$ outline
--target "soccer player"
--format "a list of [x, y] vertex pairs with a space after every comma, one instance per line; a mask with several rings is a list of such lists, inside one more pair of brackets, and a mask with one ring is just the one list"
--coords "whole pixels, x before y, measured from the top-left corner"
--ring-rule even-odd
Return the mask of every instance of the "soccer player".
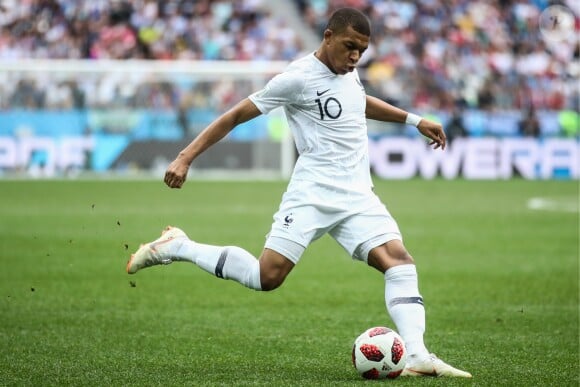
[[130, 275], [146, 267], [178, 261], [191, 262], [219, 278], [230, 279], [254, 290], [270, 291], [279, 287], [297, 263], [310, 243], [328, 233], [355, 259], [362, 261], [384, 274], [386, 307], [407, 347], [408, 359], [403, 375], [471, 377], [469, 373], [450, 366], [429, 352], [424, 345], [425, 311], [422, 298], [419, 292], [416, 268], [413, 259], [404, 246], [398, 225], [385, 206], [374, 193], [370, 172], [366, 119], [403, 123], [416, 126], [420, 133], [429, 138], [431, 147], [445, 149], [446, 138], [441, 125], [400, 109], [374, 97], [366, 95], [355, 66], [370, 43], [370, 22], [359, 10], [344, 8], [334, 12], [330, 18], [317, 51], [291, 63], [285, 71], [271, 79], [264, 88], [244, 99], [205, 128], [169, 165], [164, 178], [165, 183], [172, 188], [179, 188], [184, 184], [192, 161], [212, 145], [219, 141], [238, 125], [280, 106], [284, 108], [299, 154], [292, 176], [277, 212], [259, 259], [238, 246], [215, 246], [194, 242], [179, 228], [167, 227], [160, 238], [141, 246], [128, 262], [126, 270]]

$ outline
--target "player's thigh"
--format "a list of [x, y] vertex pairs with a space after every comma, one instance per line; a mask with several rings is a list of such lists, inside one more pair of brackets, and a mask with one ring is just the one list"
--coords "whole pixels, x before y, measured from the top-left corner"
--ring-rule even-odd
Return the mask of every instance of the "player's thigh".
[[374, 206], [345, 218], [328, 233], [350, 254], [352, 258], [366, 262], [368, 258], [370, 251], [376, 247], [387, 243], [393, 240], [397, 240], [401, 241], [402, 237], [397, 223], [387, 210], [385, 206], [378, 201]]
[[333, 191], [327, 187], [319, 186], [312, 182], [304, 181], [292, 182], [284, 196], [278, 210], [274, 215], [274, 220], [267, 238], [265, 247], [270, 248], [286, 256], [296, 264], [300, 258], [302, 252], [289, 254], [285, 250], [285, 246], [279, 246], [279, 243], [273, 244], [271, 238], [278, 238], [278, 240], [288, 240], [306, 248], [313, 241], [322, 236], [341, 219], [342, 214], [340, 207], [333, 206], [332, 197]]

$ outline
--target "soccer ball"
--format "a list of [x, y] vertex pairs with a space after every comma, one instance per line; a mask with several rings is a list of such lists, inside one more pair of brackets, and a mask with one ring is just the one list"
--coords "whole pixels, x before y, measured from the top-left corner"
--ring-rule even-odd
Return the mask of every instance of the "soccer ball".
[[352, 351], [352, 361], [354, 366], [361, 376], [367, 379], [397, 378], [404, 369], [406, 362], [406, 349], [403, 340], [398, 333], [391, 329], [386, 327], [374, 327], [368, 329], [364, 332], [355, 340]]

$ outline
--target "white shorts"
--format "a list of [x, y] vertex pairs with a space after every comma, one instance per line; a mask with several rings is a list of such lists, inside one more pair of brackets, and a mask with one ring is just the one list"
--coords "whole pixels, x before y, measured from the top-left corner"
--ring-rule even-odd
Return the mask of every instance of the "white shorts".
[[[311, 243], [327, 233], [335, 239], [348, 253], [354, 259], [367, 261], [369, 251], [382, 244], [394, 239], [403, 240], [398, 225], [379, 198], [370, 190], [363, 192], [343, 189], [307, 181], [292, 181], [283, 196], [279, 209], [274, 215], [274, 221], [265, 246], [282, 254], [296, 264], [304, 250]], [[285, 241], [289, 242], [286, 246]], [[301, 250], [297, 247], [302, 246]]]

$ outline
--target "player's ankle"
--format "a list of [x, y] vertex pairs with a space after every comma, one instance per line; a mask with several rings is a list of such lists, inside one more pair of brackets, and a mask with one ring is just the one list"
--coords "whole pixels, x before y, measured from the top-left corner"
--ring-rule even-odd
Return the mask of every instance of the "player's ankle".
[[407, 354], [407, 364], [413, 364], [423, 362], [428, 360], [429, 358], [429, 354], [430, 353], [421, 351], [422, 352], [408, 353]]

